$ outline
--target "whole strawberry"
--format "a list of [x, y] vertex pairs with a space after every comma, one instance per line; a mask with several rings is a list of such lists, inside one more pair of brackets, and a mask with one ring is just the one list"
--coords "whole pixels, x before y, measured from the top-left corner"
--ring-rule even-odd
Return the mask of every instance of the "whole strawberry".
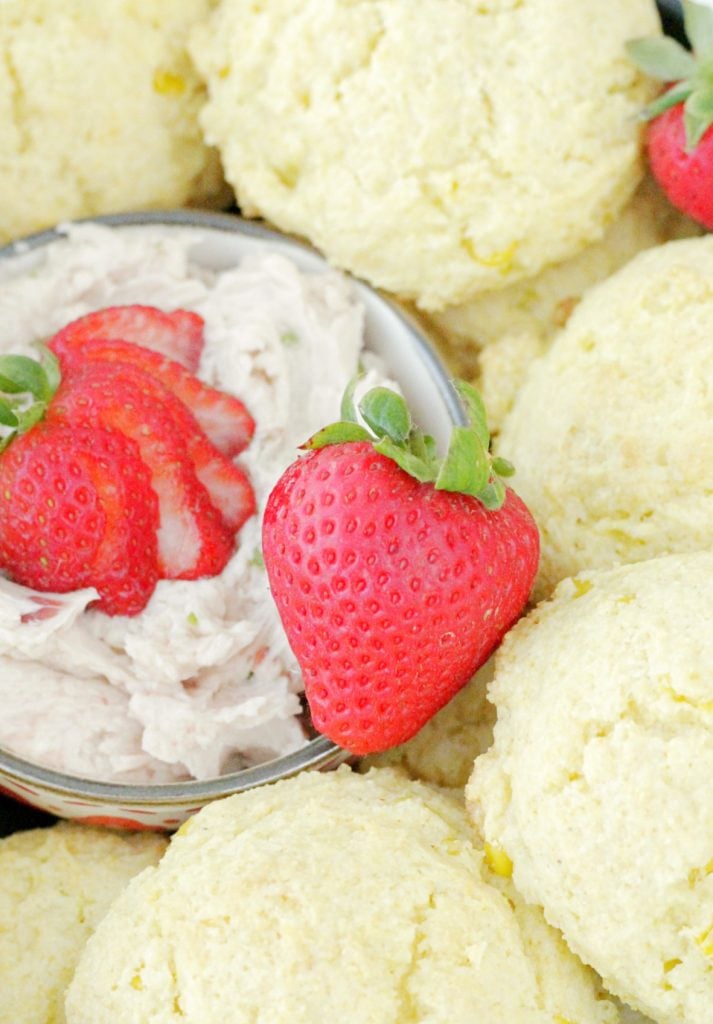
[[647, 152], [652, 173], [674, 205], [709, 229], [713, 228], [713, 9], [703, 4], [683, 0], [684, 25], [693, 53], [672, 38], [664, 36], [635, 40], [626, 45], [629, 55], [649, 75], [672, 85], [642, 112], [642, 117], [649, 122], [647, 133]]
[[519, 615], [528, 598], [538, 566], [539, 540], [536, 525], [522, 501], [498, 479], [514, 470], [504, 459], [491, 459], [484, 410], [476, 391], [460, 381], [457, 386], [468, 413], [469, 426], [454, 427], [447, 456], [439, 461], [432, 439], [413, 429], [404, 399], [382, 387], [368, 392], [358, 407], [368, 429], [359, 424], [349, 395], [344, 403], [342, 421], [316, 434], [304, 447], [311, 449], [287, 470], [268, 498], [263, 525], [263, 554], [271, 589], [288, 638], [301, 669], [315, 728], [356, 755], [380, 751], [408, 740], [472, 677]]

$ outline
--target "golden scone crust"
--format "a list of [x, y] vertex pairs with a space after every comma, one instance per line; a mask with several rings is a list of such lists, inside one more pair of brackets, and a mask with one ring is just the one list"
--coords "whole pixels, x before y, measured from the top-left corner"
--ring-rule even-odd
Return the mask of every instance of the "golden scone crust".
[[552, 600], [541, 604], [511, 631], [500, 650], [490, 694], [498, 712], [494, 746], [477, 761], [465, 795], [482, 838], [513, 864], [513, 882], [526, 901], [541, 906], [549, 922], [560, 928], [569, 946], [600, 973], [607, 988], [661, 1024], [710, 1024], [713, 1001], [713, 751], [713, 556], [712, 552], [669, 556], [591, 574], [561, 583]]
[[62, 1024], [64, 995], [84, 944], [111, 903], [131, 878], [148, 866], [156, 864], [166, 848], [166, 839], [150, 833], [128, 834], [64, 823], [52, 827], [21, 832], [0, 840], [0, 1023], [5, 1024]]
[[549, 339], [564, 326], [584, 292], [593, 285], [607, 278], [641, 251], [674, 239], [703, 234], [701, 227], [673, 208], [651, 177], [647, 175], [624, 210], [607, 228], [603, 236], [568, 260], [548, 266], [536, 276], [504, 288], [480, 293], [468, 302], [448, 308], [429, 317], [454, 349], [469, 348], [483, 349], [497, 342], [503, 335], [529, 331]]
[[69, 1024], [163, 1024], [185, 1020], [202, 1024], [243, 1024], [260, 1020], [274, 1024], [413, 1024], [420, 1021], [435, 1024], [551, 1024], [557, 1019], [581, 1023], [618, 1021], [617, 1010], [595, 990], [594, 981], [540, 918], [523, 926], [505, 897], [483, 880], [482, 856], [474, 846], [461, 801], [383, 768], [362, 776], [345, 769], [327, 774], [310, 773], [214, 803], [190, 820], [176, 835], [162, 864], [132, 885], [116, 903], [88, 947], [67, 996]]
[[547, 267], [534, 277], [503, 288], [479, 293], [469, 301], [430, 315], [421, 312], [421, 321], [455, 373], [474, 382], [485, 399], [491, 431], [498, 432], [534, 359], [545, 351], [555, 334], [566, 325], [587, 289], [608, 278], [638, 253], [673, 240], [694, 237], [703, 233], [702, 227], [674, 209], [651, 177], [646, 176], [621, 214], [605, 232], [602, 238], [571, 258]]
[[2, 0], [0, 10], [0, 243], [65, 219], [131, 209], [168, 208], [192, 201], [207, 203], [224, 189], [216, 155], [204, 144], [197, 117], [203, 98], [203, 89], [186, 51], [186, 37], [191, 26], [208, 15], [213, 0], [102, 0], [101, 4], [80, 0]]
[[713, 453], [713, 285], [713, 235], [667, 243], [640, 254], [615, 275], [587, 292], [568, 324], [531, 368], [499, 435], [498, 448], [517, 466], [516, 487], [537, 521], [543, 543], [536, 595], [543, 596], [561, 579], [588, 568], [604, 568], [620, 562], [632, 562], [672, 552], [708, 549], [713, 542], [713, 490], [709, 485]]
[[540, 274], [504, 288], [482, 292], [467, 302], [429, 316], [421, 313], [421, 319], [455, 373], [475, 381], [486, 403], [491, 430], [498, 431], [525, 379], [531, 362], [546, 349], [555, 334], [564, 327], [587, 289], [610, 276], [641, 251], [674, 239], [703, 234], [700, 227], [673, 208], [651, 178], [647, 175], [630, 202], [602, 237], [568, 260], [546, 267]]
[[223, 0], [212, 19], [193, 33], [191, 51], [208, 85], [209, 100], [200, 117], [208, 140], [219, 148], [227, 175], [244, 210], [310, 239], [336, 264], [429, 310], [460, 302], [483, 288], [501, 287], [571, 255], [601, 235], [632, 194], [642, 174], [636, 113], [652, 90], [625, 55], [624, 41], [659, 30], [653, 0], [614, 0], [606, 5], [570, 0], [398, 0], [275, 0], [263, 5], [244, 0]]
[[441, 786], [462, 789], [470, 776], [474, 759], [487, 749], [491, 743], [495, 714], [494, 706], [487, 700], [487, 684], [492, 679], [492, 658], [457, 695], [450, 701], [408, 742], [385, 752], [364, 758], [359, 769], [365, 771], [372, 767], [391, 767], [401, 769], [410, 777]]

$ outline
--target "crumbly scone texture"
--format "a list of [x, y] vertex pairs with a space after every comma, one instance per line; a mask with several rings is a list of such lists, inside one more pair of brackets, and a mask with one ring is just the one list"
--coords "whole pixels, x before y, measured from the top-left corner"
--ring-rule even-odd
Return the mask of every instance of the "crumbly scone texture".
[[208, 15], [214, 0], [104, 0], [96, 5], [82, 0], [2, 0], [0, 10], [0, 243], [66, 219], [131, 209], [170, 208], [191, 201], [206, 204], [226, 194], [216, 154], [204, 144], [197, 114], [205, 96], [185, 48], [188, 29]]
[[513, 884], [527, 901], [542, 907], [548, 921], [561, 930], [571, 949], [600, 973], [607, 988], [661, 1024], [709, 1024], [713, 1002], [713, 739], [713, 630], [713, 553], [672, 555], [563, 581], [552, 600], [541, 604], [512, 630], [499, 651], [490, 695], [498, 710], [494, 746], [476, 762], [465, 796], [483, 842], [513, 863]]
[[713, 491], [708, 485], [713, 457], [713, 345], [713, 235], [671, 242], [640, 254], [611, 278], [589, 290], [547, 352], [534, 363], [495, 444], [517, 466], [516, 488], [538, 522], [542, 545], [536, 597], [548, 594], [559, 580], [583, 570], [637, 561], [668, 553], [709, 549], [713, 540]]
[[660, 31], [652, 0], [618, 0], [606, 5], [570, 0], [420, 0], [416, 9], [410, 0], [274, 0], [259, 5], [246, 0], [223, 0], [212, 19], [194, 32], [190, 49], [208, 86], [209, 100], [200, 117], [208, 140], [219, 148], [227, 175], [243, 210], [310, 239], [332, 262], [429, 310], [464, 301], [480, 289], [501, 287], [575, 253], [600, 236], [629, 199], [641, 177], [640, 128], [634, 115], [651, 94], [651, 85], [626, 58], [625, 40]]
[[593, 243], [572, 258], [545, 268], [540, 274], [501, 289], [484, 291], [467, 302], [429, 316], [421, 313], [421, 319], [454, 372], [474, 382], [486, 401], [490, 430], [497, 432], [510, 409], [534, 359], [545, 351], [555, 334], [564, 327], [587, 289], [609, 277], [640, 252], [671, 240], [703, 234], [701, 227], [674, 209], [652, 179], [647, 176], [621, 214], [607, 230], [602, 239]]
[[158, 862], [168, 843], [163, 837], [149, 833], [128, 834], [64, 823], [52, 827], [21, 832], [0, 840], [0, 1023], [5, 1024], [64, 1024], [63, 997], [84, 944], [116, 896], [137, 873]]
[[524, 926], [504, 896], [484, 881], [482, 855], [475, 847], [461, 800], [384, 768], [361, 776], [345, 768], [333, 774], [309, 773], [212, 804], [181, 827], [159, 867], [145, 874], [120, 897], [88, 946], [66, 998], [69, 1024], [125, 1024], [141, 1021], [204, 1024], [245, 1024], [259, 1020], [277, 1024], [324, 1024], [341, 1020], [356, 1024], [503, 1024], [551, 1024], [555, 1021], [618, 1022], [618, 1012], [540, 916], [531, 932], [531, 917]]
[[384, 752], [364, 758], [360, 765], [360, 771], [366, 771], [372, 767], [391, 767], [400, 769], [410, 777], [440, 786], [461, 789], [465, 786], [471, 773], [474, 760], [491, 745], [496, 708], [487, 700], [487, 686], [492, 676], [493, 659], [490, 659], [465, 687], [450, 701], [408, 742]]

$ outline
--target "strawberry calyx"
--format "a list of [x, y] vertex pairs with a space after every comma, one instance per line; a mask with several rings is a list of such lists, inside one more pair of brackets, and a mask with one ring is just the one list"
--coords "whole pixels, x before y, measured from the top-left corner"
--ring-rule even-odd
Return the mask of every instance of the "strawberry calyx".
[[0, 355], [0, 426], [7, 428], [0, 435], [0, 452], [4, 450], [14, 437], [26, 432], [42, 419], [60, 383], [61, 377], [58, 359], [46, 346], [38, 345], [39, 361], [20, 355]]
[[713, 122], [713, 8], [690, 0], [682, 0], [685, 33], [691, 45], [691, 51], [669, 36], [650, 37], [633, 40], [625, 45], [631, 59], [648, 75], [666, 83], [675, 83], [640, 112], [641, 120], [652, 120], [670, 108], [682, 103], [687, 152], [693, 151]]
[[443, 457], [439, 457], [434, 439], [413, 424], [407, 403], [401, 395], [382, 385], [368, 390], [357, 404], [354, 399], [358, 376], [349, 383], [342, 400], [340, 420], [319, 430], [302, 445], [302, 449], [313, 450], [336, 444], [364, 441], [370, 442], [376, 451], [392, 460], [408, 474], [423, 483], [432, 483], [436, 489], [469, 495], [477, 498], [489, 511], [502, 507], [506, 493], [504, 479], [514, 475], [514, 466], [504, 458], [491, 456], [490, 435], [484, 403], [476, 389], [463, 380], [455, 380], [453, 384], [462, 404], [468, 422], [466, 426], [456, 425], [452, 429], [447, 450]]

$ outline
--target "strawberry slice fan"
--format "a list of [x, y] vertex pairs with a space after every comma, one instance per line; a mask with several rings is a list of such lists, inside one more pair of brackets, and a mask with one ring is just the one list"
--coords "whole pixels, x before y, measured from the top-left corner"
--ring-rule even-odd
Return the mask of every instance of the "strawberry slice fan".
[[652, 173], [674, 205], [710, 230], [713, 225], [713, 9], [706, 4], [682, 0], [683, 25], [691, 50], [669, 35], [633, 40], [627, 46], [628, 55], [644, 72], [667, 85], [660, 96], [641, 112], [642, 119], [648, 122], [646, 136], [647, 153]]
[[355, 408], [353, 384], [344, 396], [341, 421], [318, 432], [302, 447], [307, 450], [282, 476], [268, 498], [263, 523], [263, 554], [272, 593], [290, 644], [299, 663], [315, 728], [357, 755], [383, 750], [408, 740], [473, 676], [523, 610], [534, 582], [539, 558], [538, 530], [526, 506], [504, 482], [515, 470], [504, 458], [492, 457], [485, 408], [475, 389], [460, 380], [455, 385], [468, 418], [468, 426], [454, 426], [446, 456], [439, 458], [433, 439], [414, 426], [404, 398], [382, 386], [368, 391]]
[[96, 311], [66, 326], [39, 350], [39, 361], [16, 355], [0, 356], [0, 423], [5, 427], [0, 446], [0, 568], [16, 582], [38, 590], [61, 592], [92, 586], [100, 595], [93, 607], [108, 614], [135, 615], [144, 608], [160, 579], [191, 579], [220, 574], [235, 550], [237, 532], [257, 508], [249, 479], [233, 459], [250, 441], [256, 424], [240, 400], [206, 385], [194, 375], [203, 349], [203, 320], [185, 309], [167, 313], [148, 306], [123, 306]]

